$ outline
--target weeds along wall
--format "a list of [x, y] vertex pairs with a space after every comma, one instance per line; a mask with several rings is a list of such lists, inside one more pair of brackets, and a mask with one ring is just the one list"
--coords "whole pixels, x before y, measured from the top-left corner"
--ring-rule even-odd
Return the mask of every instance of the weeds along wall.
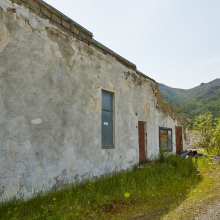
[[[183, 147], [185, 147], [186, 129], [185, 120], [171, 112], [170, 108], [164, 103], [156, 82], [148, 77], [140, 75], [135, 66], [115, 55], [93, 41], [92, 34], [58, 14], [40, 1], [18, 1], [0, 0], [0, 168], [0, 198], [23, 195], [30, 196], [41, 189], [57, 187], [68, 181], [74, 181], [89, 177], [96, 177], [117, 170], [128, 169], [139, 162], [138, 121], [145, 122], [146, 157], [150, 158], [155, 157], [159, 150], [159, 127], [168, 127], [173, 129], [173, 141], [175, 145], [175, 126], [183, 126]], [[101, 137], [102, 109], [102, 90], [110, 92], [114, 95], [114, 149], [103, 149]], [[173, 154], [176, 148], [173, 144]]]

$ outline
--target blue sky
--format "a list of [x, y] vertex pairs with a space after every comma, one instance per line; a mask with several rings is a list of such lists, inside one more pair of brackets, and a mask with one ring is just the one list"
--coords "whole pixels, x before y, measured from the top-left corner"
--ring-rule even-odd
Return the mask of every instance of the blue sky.
[[95, 39], [138, 66], [137, 69], [157, 81], [171, 87], [187, 89], [194, 87], [202, 83], [208, 82], [220, 77], [220, 0], [116, 0], [106, 1], [100, 0], [44, 0], [53, 6], [93, 33]]

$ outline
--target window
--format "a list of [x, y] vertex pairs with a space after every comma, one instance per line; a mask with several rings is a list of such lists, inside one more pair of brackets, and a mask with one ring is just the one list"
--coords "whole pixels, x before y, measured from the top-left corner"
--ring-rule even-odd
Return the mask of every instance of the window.
[[113, 94], [105, 91], [102, 91], [102, 147], [105, 148], [112, 148], [114, 147], [113, 140]]
[[159, 136], [160, 134], [159, 139], [160, 149], [164, 150], [165, 151], [171, 152], [173, 150], [172, 147], [172, 129], [166, 128], [164, 128], [160, 127], [159, 130]]

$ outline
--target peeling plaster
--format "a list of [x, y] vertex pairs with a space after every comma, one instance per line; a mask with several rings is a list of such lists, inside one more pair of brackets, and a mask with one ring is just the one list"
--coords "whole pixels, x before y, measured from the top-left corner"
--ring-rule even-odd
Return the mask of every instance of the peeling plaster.
[[143, 108], [143, 111], [146, 117], [148, 116], [149, 112], [149, 108], [147, 104], [148, 103], [146, 103]]
[[32, 119], [31, 123], [37, 125], [44, 123], [43, 122], [41, 118], [37, 118], [33, 120]]
[[135, 115], [134, 106], [133, 108], [133, 104], [134, 103], [130, 102], [129, 112], [134, 116], [132, 117], [136, 117]]
[[0, 6], [3, 10], [6, 14], [8, 8], [14, 8], [12, 3], [10, 1], [6, 0], [1, 0], [1, 5]]
[[87, 106], [84, 106], [84, 111], [86, 115], [88, 115], [92, 113], [97, 113], [101, 112], [101, 102], [100, 98], [94, 99], [91, 95], [89, 101], [89, 102]]
[[20, 7], [19, 5], [15, 5], [16, 7], [16, 9], [17, 17], [21, 17], [21, 15], [24, 19], [25, 18], [29, 19], [30, 17], [30, 12], [28, 8], [24, 8], [23, 6]]
[[59, 58], [63, 58], [63, 57], [59, 49], [59, 47], [57, 43], [56, 42], [52, 42], [51, 44], [52, 50], [56, 57]]
[[6, 48], [10, 41], [10, 35], [7, 30], [6, 26], [0, 21], [0, 53], [3, 52], [5, 48]]
[[[184, 124], [184, 120], [170, 112], [168, 107], [164, 103], [157, 85], [148, 81], [118, 61], [111, 55], [106, 53], [92, 44], [88, 45], [56, 27], [46, 19], [42, 19], [22, 6], [14, 5], [8, 0], [0, 0], [0, 7], [4, 10], [2, 17], [0, 13], [0, 84], [0, 162], [1, 166], [0, 173], [0, 199], [24, 194], [28, 198], [35, 192], [60, 186], [66, 182], [73, 182], [82, 180], [83, 178], [96, 177], [119, 170], [132, 168], [139, 160], [138, 135], [138, 121], [146, 122], [147, 144], [147, 158], [153, 158], [158, 154], [159, 146], [159, 126], [171, 127], [175, 131], [175, 126]], [[101, 138], [101, 89], [113, 92], [115, 97], [115, 110], [114, 114], [115, 130], [115, 149], [102, 149]]]
[[128, 83], [128, 81], [123, 78], [118, 78], [118, 84], [119, 88], [123, 90], [124, 92], [129, 93], [130, 91]]
[[114, 92], [115, 91], [115, 87], [114, 84], [110, 78], [109, 76], [107, 79], [107, 86], [108, 84], [107, 90], [110, 91]]

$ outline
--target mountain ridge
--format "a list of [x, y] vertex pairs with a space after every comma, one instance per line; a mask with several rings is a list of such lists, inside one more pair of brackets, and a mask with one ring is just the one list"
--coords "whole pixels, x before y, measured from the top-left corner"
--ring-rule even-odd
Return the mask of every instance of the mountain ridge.
[[199, 85], [190, 89], [185, 89], [173, 88], [161, 83], [158, 83], [163, 99], [169, 104], [173, 111], [180, 115], [189, 119], [193, 119], [196, 115], [207, 113], [205, 112], [210, 111], [214, 117], [220, 118], [220, 78], [216, 78], [216, 79], [211, 81], [207, 83], [202, 83]]

